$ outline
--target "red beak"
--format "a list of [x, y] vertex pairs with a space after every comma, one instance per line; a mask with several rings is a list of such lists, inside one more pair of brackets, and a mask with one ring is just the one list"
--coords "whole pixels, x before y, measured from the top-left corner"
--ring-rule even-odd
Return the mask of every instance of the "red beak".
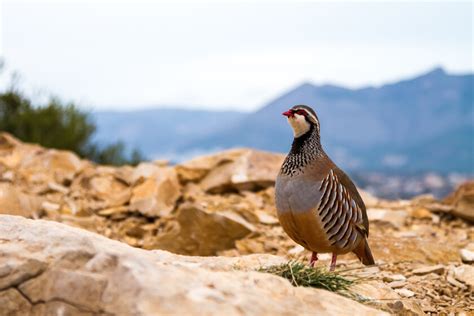
[[288, 111], [282, 113], [282, 115], [289, 117], [293, 117], [294, 116], [294, 112], [293, 114], [292, 110], [288, 110]]

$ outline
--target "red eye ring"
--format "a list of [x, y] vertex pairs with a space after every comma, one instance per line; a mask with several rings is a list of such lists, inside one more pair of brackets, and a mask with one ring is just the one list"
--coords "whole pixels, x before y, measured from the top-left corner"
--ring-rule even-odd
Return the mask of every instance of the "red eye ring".
[[306, 114], [307, 114], [305, 110], [300, 109], [296, 111], [297, 114], [306, 116]]

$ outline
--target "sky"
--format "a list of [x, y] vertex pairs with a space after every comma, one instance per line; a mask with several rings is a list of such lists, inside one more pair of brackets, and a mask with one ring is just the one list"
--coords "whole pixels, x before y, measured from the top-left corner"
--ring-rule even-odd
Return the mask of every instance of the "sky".
[[250, 111], [258, 108], [289, 89], [303, 82], [318, 84], [330, 83], [354, 88], [381, 84], [415, 76], [439, 65], [451, 73], [473, 72], [473, 2], [343, 2], [339, 1], [325, 2], [268, 1], [248, 2], [189, 2], [115, 1], [49, 1], [3, 1], [1, 5], [0, 55], [5, 63], [1, 81], [4, 86], [10, 82], [12, 73], [16, 73], [18, 85], [38, 101], [52, 94], [91, 110], [131, 110], [154, 107], [171, 107]]

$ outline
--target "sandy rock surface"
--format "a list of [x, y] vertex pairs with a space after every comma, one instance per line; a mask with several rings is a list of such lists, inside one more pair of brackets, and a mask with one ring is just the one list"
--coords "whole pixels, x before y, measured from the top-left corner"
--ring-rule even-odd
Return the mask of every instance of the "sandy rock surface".
[[256, 265], [263, 266], [283, 260], [269, 255], [219, 259], [181, 256], [162, 251], [146, 251], [79, 229], [48, 221], [36, 221], [14, 216], [0, 215], [0, 301], [3, 313], [17, 315], [64, 315], [160, 315], [164, 314], [187, 315], [278, 315], [299, 314], [340, 315], [344, 314], [363, 315], [381, 315], [385, 313], [327, 291], [293, 287], [284, 279], [268, 274], [251, 271]]

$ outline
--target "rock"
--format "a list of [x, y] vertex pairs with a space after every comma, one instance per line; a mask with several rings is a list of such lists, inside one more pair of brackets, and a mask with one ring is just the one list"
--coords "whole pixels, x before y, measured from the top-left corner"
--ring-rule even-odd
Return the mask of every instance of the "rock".
[[433, 273], [440, 275], [444, 273], [445, 269], [446, 268], [442, 265], [436, 265], [434, 266], [428, 266], [415, 269], [411, 272], [415, 275], [424, 275], [428, 274]]
[[79, 172], [85, 167], [86, 163], [73, 153], [68, 151], [56, 150], [51, 149], [49, 150], [43, 149], [23, 158], [18, 169], [18, 173], [30, 183], [42, 183], [55, 182], [59, 184], [69, 184]]
[[0, 297], [1, 315], [26, 315], [30, 314], [32, 307], [28, 301], [17, 289], [13, 288], [8, 289], [0, 292]]
[[381, 282], [374, 281], [370, 281], [365, 283], [359, 284], [355, 284], [351, 289], [356, 293], [361, 296], [362, 299], [373, 300], [377, 301], [381, 300], [396, 299], [400, 298], [398, 294], [388, 286]]
[[455, 279], [454, 278], [452, 275], [448, 275], [446, 278], [446, 279], [448, 282], [450, 284], [458, 288], [464, 289], [466, 286], [462, 283], [461, 283]]
[[386, 306], [391, 310], [392, 314], [399, 315], [425, 315], [424, 310], [420, 305], [413, 300], [404, 299], [402, 300], [395, 300], [392, 302], [387, 302]]
[[470, 265], [466, 265], [464, 264], [460, 266], [455, 268], [454, 269], [454, 277], [458, 280], [464, 283], [470, 287], [472, 289], [474, 289], [474, 266]]
[[[280, 265], [288, 262], [285, 258], [277, 256], [265, 254], [256, 254], [237, 257], [230, 257], [210, 256], [206, 257], [177, 255], [166, 251], [158, 250], [152, 250], [151, 252], [156, 254], [160, 259], [162, 261], [173, 261], [175, 265], [190, 268], [204, 268], [213, 271], [255, 271], [263, 267], [266, 267], [274, 265]], [[175, 259], [179, 257], [179, 261]]]
[[406, 281], [393, 281], [387, 284], [390, 288], [396, 289], [404, 287], [407, 284]]
[[439, 242], [438, 238], [430, 236], [430, 238], [421, 238], [416, 234], [413, 236], [398, 236], [379, 232], [372, 228], [369, 241], [374, 257], [377, 261], [383, 258], [386, 262], [411, 261], [423, 262], [427, 264], [438, 263], [446, 263], [460, 261], [458, 250], [452, 245]]
[[[128, 203], [131, 197], [131, 190], [127, 184], [120, 177], [116, 175], [116, 168], [110, 167], [89, 167], [84, 170], [81, 175], [75, 178], [71, 186], [72, 193], [70, 197], [75, 199], [69, 199], [69, 207], [74, 215], [84, 209], [87, 211], [91, 210], [96, 211], [100, 209], [115, 207]], [[74, 200], [83, 201], [80, 203], [75, 203]]]
[[423, 300], [421, 303], [422, 310], [426, 313], [430, 313], [427, 315], [431, 315], [431, 313], [436, 313], [437, 311], [437, 310], [433, 305], [428, 302], [426, 301], [428, 300]]
[[208, 212], [204, 209], [196, 205], [190, 204], [184, 204], [177, 210], [176, 219], [168, 222], [163, 231], [158, 235], [154, 244], [156, 248], [162, 249], [182, 254], [207, 256], [214, 255], [219, 251], [231, 248], [235, 246], [235, 241], [246, 236], [254, 230], [254, 227], [236, 214], [227, 212], [214, 213]]
[[33, 156], [36, 153], [43, 150], [40, 146], [27, 144], [23, 144], [22, 142], [11, 135], [7, 133], [0, 133], [0, 165], [6, 166], [8, 168], [13, 169], [17, 169], [21, 162], [25, 157]]
[[350, 289], [357, 294], [359, 298], [376, 307], [390, 310], [392, 313], [412, 315], [424, 315], [424, 314], [420, 306], [416, 302], [407, 300], [402, 301], [399, 294], [394, 290], [381, 282], [374, 281], [370, 281], [362, 284], [356, 284]]
[[13, 185], [9, 183], [0, 183], [0, 214], [20, 215], [26, 217], [37, 217], [41, 210], [42, 199], [34, 196], [21, 192], [18, 188]]
[[403, 275], [399, 274], [388, 274], [383, 277], [383, 280], [386, 282], [401, 281], [405, 281], [406, 279], [407, 278]]
[[407, 289], [401, 288], [403, 289], [395, 289], [395, 293], [396, 291], [400, 296], [408, 298], [415, 296], [415, 294], [414, 292]]
[[76, 271], [70, 268], [55, 268], [57, 269], [48, 270], [36, 277], [26, 281], [19, 285], [19, 290], [33, 302], [46, 302], [56, 300], [60, 300], [66, 302], [74, 302], [72, 305], [80, 306], [84, 310], [96, 313], [101, 312], [102, 296], [104, 294], [107, 284], [107, 280], [106, 276], [100, 275], [86, 271]]
[[459, 217], [471, 222], [474, 223], [474, 181], [469, 181], [462, 184], [449, 196], [444, 200], [445, 203], [453, 206], [452, 214]]
[[0, 260], [2, 264], [0, 267], [0, 291], [7, 289], [12, 286], [16, 286], [42, 273], [46, 269], [47, 265], [46, 263], [27, 256], [22, 256], [19, 253], [17, 258], [9, 258], [0, 253]]
[[0, 174], [0, 181], [5, 182], [13, 182], [13, 181], [15, 177], [14, 173], [10, 170], [9, 170]]
[[460, 250], [460, 255], [463, 263], [474, 263], [474, 243], [469, 243], [465, 248], [461, 249]]
[[220, 193], [232, 191], [241, 191], [248, 190], [253, 191], [263, 189], [273, 185], [284, 159], [284, 155], [247, 149], [242, 149], [237, 157], [229, 161], [223, 162], [218, 166], [213, 169], [201, 180], [200, 185], [206, 192], [215, 193]]
[[431, 194], [423, 194], [415, 197], [411, 200], [411, 204], [412, 204], [419, 207], [423, 207], [424, 205], [428, 205], [432, 203], [435, 203], [440, 202]]
[[160, 167], [152, 177], [146, 179], [141, 183], [137, 185], [133, 188], [132, 195], [130, 202], [130, 209], [137, 211], [144, 215], [151, 216], [167, 216], [173, 211], [176, 202], [181, 195], [181, 188], [176, 171], [172, 168], [168, 167]]
[[87, 311], [81, 310], [71, 305], [64, 302], [56, 301], [51, 301], [46, 303], [40, 303], [34, 304], [31, 310], [31, 315], [66, 315], [83, 316], [104, 315], [102, 314], [92, 313]]
[[4, 132], [0, 132], [0, 151], [5, 152], [10, 151], [15, 147], [21, 145], [21, 141], [16, 138], [12, 135], [8, 133]]
[[432, 219], [433, 215], [431, 212], [431, 211], [426, 208], [422, 207], [417, 207], [419, 208], [415, 208], [410, 211], [410, 216], [419, 219]]
[[263, 211], [257, 210], [256, 209], [255, 214], [257, 215], [259, 223], [270, 225], [278, 224], [279, 221], [278, 220], [276, 217], [269, 214]]
[[441, 219], [440, 220], [440, 216], [436, 215], [433, 214], [432, 217], [432, 223], [436, 225], [440, 223]]
[[390, 224], [396, 228], [399, 228], [403, 226], [408, 216], [408, 212], [402, 209], [398, 210], [391, 210], [375, 208], [371, 208], [367, 210], [367, 214], [370, 221], [376, 221]]
[[128, 206], [120, 206], [116, 207], [108, 208], [98, 211], [97, 214], [103, 216], [110, 216], [116, 214], [124, 213], [128, 211]]
[[132, 184], [136, 184], [137, 182], [142, 181], [146, 179], [158, 176], [162, 171], [164, 166], [153, 163], [145, 162], [138, 164], [134, 169], [133, 167], [132, 175], [130, 180]]
[[305, 248], [304, 247], [300, 245], [297, 245], [295, 246], [287, 252], [289, 253], [287, 254], [294, 255], [295, 255], [303, 253], [305, 250]]
[[[386, 315], [386, 313], [363, 305], [357, 302], [325, 290], [294, 287], [286, 280], [270, 274], [241, 270], [229, 270], [231, 260], [239, 260], [240, 264], [245, 266], [245, 258], [224, 258], [226, 270], [216, 266], [210, 268], [213, 258], [193, 258], [180, 256], [161, 251], [146, 251], [134, 248], [92, 233], [50, 221], [34, 221], [12, 216], [0, 216], [0, 267], [13, 260], [17, 260], [20, 266], [29, 260], [35, 260], [44, 264], [45, 269], [37, 275], [33, 275], [15, 285], [11, 280], [7, 288], [0, 292], [0, 301], [3, 313], [24, 315], [41, 312], [50, 315], [64, 313], [76, 314], [83, 313], [129, 315], [161, 315], [165, 314], [186, 315], [275, 315], [302, 314], [335, 315], [355, 314], [364, 315]], [[252, 264], [256, 261], [253, 255]]]
[[58, 204], [47, 201], [43, 201], [41, 205], [41, 209], [46, 212], [53, 213], [53, 212], [57, 212], [59, 211], [61, 206]]
[[228, 150], [220, 153], [198, 157], [186, 162], [177, 165], [175, 168], [178, 174], [179, 179], [181, 183], [185, 184], [190, 182], [194, 182], [196, 183], [202, 180], [211, 170], [220, 165], [228, 163], [233, 161], [239, 157], [244, 150], [242, 149], [236, 149], [232, 150]]
[[62, 185], [58, 184], [54, 182], [48, 182], [47, 184], [48, 190], [55, 192], [58, 192], [62, 194], [67, 194], [69, 191], [70, 190], [66, 187]]

